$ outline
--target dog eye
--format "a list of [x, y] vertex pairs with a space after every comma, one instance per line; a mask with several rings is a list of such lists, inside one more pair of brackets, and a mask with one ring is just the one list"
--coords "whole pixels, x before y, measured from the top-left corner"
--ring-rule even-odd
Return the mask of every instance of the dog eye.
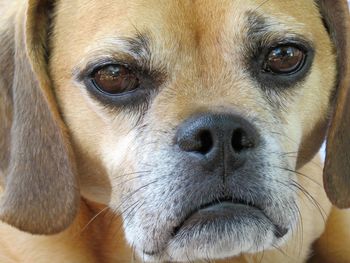
[[265, 60], [263, 71], [278, 74], [291, 74], [295, 73], [301, 69], [304, 64], [306, 55], [302, 50], [296, 47], [290, 46], [280, 46], [272, 49], [268, 54]]
[[138, 88], [140, 83], [136, 75], [130, 70], [126, 67], [121, 65], [107, 65], [95, 71], [92, 75], [92, 80], [95, 86], [96, 87], [103, 92], [108, 93], [106, 94], [116, 95], [132, 91]]

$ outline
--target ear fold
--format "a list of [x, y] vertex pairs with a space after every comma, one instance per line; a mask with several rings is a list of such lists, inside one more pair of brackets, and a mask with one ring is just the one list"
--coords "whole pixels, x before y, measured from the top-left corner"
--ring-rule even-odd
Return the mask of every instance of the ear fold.
[[8, 172], [5, 178], [5, 191], [1, 198], [0, 205], [0, 219], [24, 231], [36, 234], [52, 234], [57, 233], [67, 228], [74, 219], [78, 209], [79, 199], [78, 183], [76, 178], [72, 152], [67, 137], [63, 122], [62, 122], [52, 93], [50, 80], [47, 73], [46, 46], [49, 24], [48, 10], [52, 1], [40, 0], [29, 0], [26, 7], [17, 6], [24, 10], [18, 13], [15, 31], [15, 54], [12, 92], [14, 108], [11, 132], [11, 151]]
[[350, 207], [350, 21], [348, 5], [346, 0], [319, 0], [319, 5], [325, 22], [335, 46], [335, 50], [337, 54], [337, 64], [338, 72], [337, 89], [333, 113], [328, 133], [326, 159], [324, 171], [324, 181], [325, 189], [329, 198], [333, 204], [340, 208], [346, 208]]

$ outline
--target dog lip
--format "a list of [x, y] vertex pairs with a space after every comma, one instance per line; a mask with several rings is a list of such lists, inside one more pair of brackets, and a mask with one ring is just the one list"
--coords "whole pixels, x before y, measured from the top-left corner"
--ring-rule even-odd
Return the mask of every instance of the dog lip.
[[[174, 238], [180, 231], [186, 223], [193, 216], [200, 211], [211, 209], [218, 205], [223, 205], [227, 204], [236, 205], [242, 205], [249, 206], [256, 209], [261, 210], [260, 208], [249, 202], [242, 200], [238, 199], [226, 198], [220, 198], [215, 201], [208, 203], [202, 205], [198, 208], [189, 212], [179, 224], [179, 225], [175, 227], [171, 233], [172, 238]], [[151, 251], [143, 250], [142, 253], [147, 256], [152, 257], [157, 257], [155, 256], [162, 254], [161, 250], [157, 251]], [[276, 233], [280, 233], [280, 232], [276, 230]]]
[[246, 207], [260, 212], [274, 225], [275, 229], [274, 234], [277, 238], [281, 238], [285, 236], [289, 231], [287, 228], [281, 227], [274, 223], [266, 214], [262, 208], [258, 205], [244, 200], [238, 199], [227, 198], [224, 198], [202, 205], [197, 209], [192, 211], [181, 221], [179, 225], [174, 228], [172, 232], [173, 239], [180, 231], [186, 225], [190, 224], [190, 221], [194, 219], [198, 221], [198, 218], [201, 217], [206, 221], [214, 220], [219, 217], [230, 219], [230, 214], [235, 211], [235, 206], [246, 206]]
[[[187, 220], [188, 220], [195, 214], [202, 210], [207, 209], [214, 206], [224, 203], [239, 204], [247, 205], [248, 206], [255, 207], [252, 203], [238, 199], [228, 198], [221, 198], [212, 202], [208, 203], [202, 205], [198, 208], [189, 212], [179, 224], [179, 225], [174, 228], [172, 232], [172, 236], [174, 237], [180, 230], [183, 227]], [[259, 208], [258, 208], [258, 209], [262, 210]]]
[[[246, 201], [245, 200], [229, 198], [222, 198], [209, 203], [204, 204], [188, 213], [179, 224], [175, 227], [171, 233], [171, 237], [167, 243], [175, 240], [182, 236], [181, 232], [185, 232], [193, 227], [213, 222], [217, 220], [222, 221], [234, 221], [236, 216], [240, 219], [242, 215], [237, 214], [235, 210], [240, 210], [243, 208], [252, 213], [252, 215], [257, 215], [264, 218], [269, 221], [274, 228], [273, 233], [277, 239], [284, 237], [288, 233], [289, 229], [280, 226], [274, 223], [272, 219], [268, 217], [264, 211], [264, 209], [257, 204]], [[154, 259], [163, 254], [163, 249], [158, 250], [143, 250], [142, 252], [144, 255]]]
[[148, 251], [144, 250], [142, 252], [144, 255], [151, 256], [151, 257], [155, 256], [161, 252], [155, 251]]

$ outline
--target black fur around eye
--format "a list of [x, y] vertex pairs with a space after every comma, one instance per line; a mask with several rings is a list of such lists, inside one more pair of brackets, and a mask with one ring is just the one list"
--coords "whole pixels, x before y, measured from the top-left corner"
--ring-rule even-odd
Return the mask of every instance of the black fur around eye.
[[113, 108], [125, 107], [132, 108], [138, 108], [147, 104], [152, 91], [156, 88], [153, 78], [146, 73], [134, 66], [125, 63], [107, 62], [103, 63], [96, 63], [89, 66], [87, 68], [81, 75], [85, 85], [90, 94], [104, 105]]
[[314, 51], [312, 44], [302, 39], [301, 40], [293, 39], [289, 41], [287, 40], [266, 46], [260, 46], [258, 42], [252, 52], [249, 68], [253, 78], [257, 81], [261, 88], [266, 91], [272, 89], [276, 91], [283, 91], [287, 89], [296, 86], [297, 83], [303, 81], [310, 72], [314, 56]]

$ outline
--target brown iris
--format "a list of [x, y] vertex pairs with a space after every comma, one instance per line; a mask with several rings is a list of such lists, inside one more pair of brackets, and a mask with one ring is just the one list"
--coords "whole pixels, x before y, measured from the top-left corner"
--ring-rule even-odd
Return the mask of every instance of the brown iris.
[[96, 71], [93, 75], [93, 79], [98, 88], [104, 92], [110, 94], [115, 95], [135, 90], [139, 85], [139, 80], [135, 74], [126, 67], [121, 65], [108, 65], [103, 67]]
[[296, 47], [290, 46], [280, 46], [282, 47], [277, 47], [271, 50], [266, 59], [264, 67], [264, 70], [270, 72], [278, 74], [289, 74], [294, 73], [300, 69], [304, 62], [305, 58], [305, 53], [301, 50]]

